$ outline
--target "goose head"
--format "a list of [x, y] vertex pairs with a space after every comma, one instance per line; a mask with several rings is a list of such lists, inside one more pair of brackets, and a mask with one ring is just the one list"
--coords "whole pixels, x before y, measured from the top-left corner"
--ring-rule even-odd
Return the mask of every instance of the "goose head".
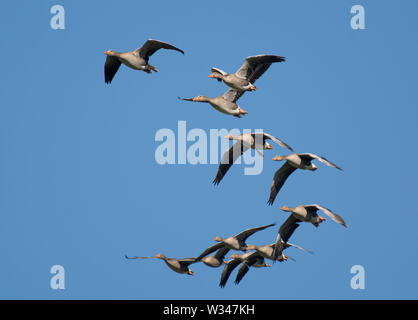
[[103, 53], [109, 56], [115, 56], [116, 54], [117, 53], [113, 50], [108, 50]]

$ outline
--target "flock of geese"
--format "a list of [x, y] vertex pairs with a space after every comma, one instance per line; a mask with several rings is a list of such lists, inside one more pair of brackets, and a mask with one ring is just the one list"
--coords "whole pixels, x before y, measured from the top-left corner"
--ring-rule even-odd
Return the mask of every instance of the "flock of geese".
[[[213, 268], [224, 266], [219, 285], [221, 287], [225, 286], [232, 271], [240, 265], [236, 276], [235, 283], [239, 283], [251, 267], [258, 268], [271, 266], [265, 260], [280, 261], [286, 261], [290, 258], [282, 252], [286, 249], [292, 247], [312, 253], [307, 250], [288, 241], [301, 222], [311, 223], [316, 227], [327, 219], [317, 214], [320, 210], [331, 219], [345, 227], [348, 227], [342, 217], [323, 206], [316, 204], [294, 206], [294, 208], [284, 206], [280, 209], [291, 214], [280, 227], [275, 242], [271, 244], [260, 246], [246, 244], [246, 240], [255, 233], [274, 226], [273, 224], [248, 229], [228, 238], [214, 237], [216, 243], [205, 250], [197, 257], [180, 259], [168, 258], [162, 254], [150, 257], [125, 257], [129, 259], [147, 259], [154, 258], [163, 260], [169, 268], [178, 273], [191, 275], [195, 273], [188, 267], [192, 264], [202, 262], [206, 265]], [[268, 133], [248, 133], [236, 136], [228, 135], [224, 138], [237, 141], [223, 156], [213, 183], [218, 186], [229, 169], [243, 153], [250, 149], [254, 149], [259, 155], [263, 156], [261, 151], [274, 148], [266, 141], [270, 140], [294, 153], [285, 156], [278, 155], [273, 158], [274, 161], [284, 161], [282, 167], [275, 172], [270, 190], [268, 204], [272, 206], [277, 195], [290, 175], [297, 169], [314, 171], [318, 168], [312, 161], [317, 160], [328, 166], [341, 170], [340, 167], [323, 157], [312, 153], [297, 153], [286, 143]], [[286, 61], [284, 57], [273, 55], [257, 55], [247, 57], [241, 67], [234, 73], [230, 74], [218, 68], [212, 68], [209, 77], [221, 81], [230, 88], [223, 95], [212, 98], [204, 96], [198, 96], [194, 98], [178, 98], [185, 101], [202, 102], [208, 103], [219, 112], [239, 118], [248, 113], [237, 105], [237, 100], [247, 91], [257, 90], [253, 83], [274, 63]], [[184, 55], [184, 51], [168, 43], [149, 39], [141, 47], [133, 51], [121, 53], [111, 50], [103, 52], [107, 55], [104, 70], [106, 84], [111, 83], [121, 64], [136, 70], [141, 70], [147, 73], [158, 72], [157, 68], [149, 63], [149, 58], [160, 49], [176, 50]], [[245, 252], [241, 254], [235, 253], [230, 256], [230, 260], [224, 260], [230, 250]]]

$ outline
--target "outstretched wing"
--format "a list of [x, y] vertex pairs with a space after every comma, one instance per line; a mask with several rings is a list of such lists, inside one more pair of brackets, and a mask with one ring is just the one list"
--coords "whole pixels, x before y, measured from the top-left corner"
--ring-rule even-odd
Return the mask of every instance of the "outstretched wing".
[[143, 46], [137, 49], [136, 50], [141, 57], [148, 62], [149, 57], [153, 55], [157, 50], [162, 49], [176, 50], [184, 54], [184, 51], [170, 44], [156, 40], [148, 39], [143, 45]]
[[186, 258], [182, 259], [178, 259], [178, 261], [182, 267], [187, 267], [191, 264], [198, 262], [197, 258]]
[[241, 266], [238, 271], [235, 281], [235, 284], [239, 284], [240, 282], [252, 266], [253, 265], [257, 262], [258, 259], [262, 259], [265, 260], [256, 252], [255, 252], [247, 258], [244, 262], [242, 262]]
[[274, 176], [270, 191], [270, 194], [268, 202], [269, 205], [272, 205], [278, 193], [287, 179], [296, 169], [296, 167], [292, 166], [287, 160], [284, 165], [278, 170], [276, 172]]
[[[214, 68], [211, 68], [212, 73], [218, 73], [222, 75], [227, 75], [227, 72], [224, 71], [218, 68], [212, 67]], [[222, 81], [221, 79], [217, 79], [218, 81]]]
[[235, 259], [228, 261], [225, 266], [221, 275], [221, 277], [219, 285], [222, 289], [225, 286], [228, 280], [231, 273], [241, 262], [239, 259]]
[[247, 150], [249, 149], [249, 147], [245, 145], [240, 141], [237, 141], [230, 149], [225, 152], [222, 158], [215, 178], [213, 182], [217, 186], [221, 181], [234, 162]]
[[285, 61], [284, 57], [272, 55], [259, 55], [247, 57], [245, 61], [235, 74], [239, 77], [244, 78], [248, 80], [253, 84], [258, 78], [262, 76], [265, 71], [269, 68], [272, 63]]
[[306, 153], [304, 154], [300, 154], [298, 155], [302, 158], [305, 158], [309, 160], [317, 159], [319, 161], [331, 167], [338, 168], [336, 169], [342, 170], [342, 168], [341, 168], [335, 164], [326, 159], [325, 157], [319, 156], [315, 154], [310, 153]]
[[275, 137], [270, 134], [264, 132], [262, 133], [255, 133], [252, 135], [263, 135], [264, 139], [269, 139], [275, 142], [281, 146], [290, 150], [293, 152], [295, 151], [287, 144], [281, 140]]
[[[298, 245], [293, 244], [288, 242], [286, 242], [285, 246], [284, 244], [285, 249], [290, 247], [294, 247], [301, 250], [313, 255], [314, 253], [313, 251], [306, 249]], [[296, 226], [295, 230], [297, 228]]]
[[295, 217], [294, 217], [292, 213], [288, 218], [281, 226], [279, 229], [274, 248], [273, 253], [274, 260], [276, 260], [282, 253], [288, 240], [294, 232], [299, 226], [300, 220]]
[[105, 79], [105, 83], [111, 83], [112, 80], [119, 68], [121, 64], [120, 60], [118, 58], [111, 56], [107, 56], [105, 63], [104, 70]]
[[218, 250], [215, 255], [216, 258], [220, 260], [224, 260], [225, 256], [230, 250], [228, 247], [225, 246], [219, 249]]
[[342, 225], [347, 228], [347, 226], [343, 218], [337, 214], [333, 212], [329, 209], [317, 204], [313, 204], [311, 205], [303, 206], [307, 209], [311, 208], [315, 208], [322, 211], [333, 220], [338, 223]]
[[237, 239], [245, 242], [247, 238], [257, 232], [273, 226], [276, 224], [274, 223], [272, 224], [271, 224], [259, 227], [253, 228], [248, 229], [234, 236]]
[[225, 245], [221, 242], [220, 242], [213, 245], [208, 248], [197, 257], [196, 260], [199, 261], [204, 257], [212, 253], [217, 250], [222, 248]]
[[234, 88], [230, 88], [229, 90], [222, 95], [223, 98], [231, 102], [236, 103], [237, 100], [243, 95], [245, 91], [233, 89]]

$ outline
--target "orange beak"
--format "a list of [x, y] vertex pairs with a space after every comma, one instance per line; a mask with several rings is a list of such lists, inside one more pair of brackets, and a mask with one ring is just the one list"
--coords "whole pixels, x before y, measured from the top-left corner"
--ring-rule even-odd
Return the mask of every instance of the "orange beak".
[[208, 76], [210, 78], [214, 78], [214, 77], [213, 73]]
[[281, 210], [285, 211], [289, 211], [289, 207], [287, 206], [282, 206]]
[[267, 263], [266, 262], [265, 267], [271, 267], [271, 265]]
[[187, 274], [192, 275], [194, 275], [194, 272], [192, 270], [188, 270]]
[[198, 101], [198, 97], [196, 97], [191, 100], [193, 101]]
[[110, 51], [108, 50], [103, 53], [107, 55], [108, 55]]
[[273, 149], [273, 148], [269, 143], [267, 146], [266, 144], [266, 149], [269, 150], [269, 149]]

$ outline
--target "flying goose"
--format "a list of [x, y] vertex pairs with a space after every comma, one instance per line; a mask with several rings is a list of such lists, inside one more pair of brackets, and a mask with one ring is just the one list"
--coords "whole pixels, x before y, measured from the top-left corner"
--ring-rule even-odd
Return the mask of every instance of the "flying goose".
[[104, 52], [107, 56], [104, 69], [106, 83], [111, 83], [112, 80], [119, 68], [122, 63], [131, 68], [137, 70], [141, 70], [147, 73], [151, 73], [151, 70], [158, 73], [158, 70], [152, 65], [148, 64], [149, 58], [151, 56], [159, 49], [166, 49], [175, 50], [185, 54], [181, 49], [177, 48], [170, 44], [156, 40], [148, 39], [143, 45], [143, 46], [133, 51], [120, 53], [112, 50], [108, 50]]
[[276, 243], [275, 243], [268, 245], [259, 246], [255, 245], [251, 245], [247, 246], [246, 250], [254, 250], [260, 254], [263, 257], [267, 259], [279, 261], [288, 260], [283, 257], [282, 251], [290, 247], [294, 247], [306, 252], [313, 254], [313, 252], [306, 249], [297, 245], [296, 245], [286, 242], [287, 243], [282, 243], [282, 249], [279, 256], [277, 257], [274, 256], [274, 250]]
[[193, 275], [194, 273], [193, 271], [189, 269], [189, 265], [194, 263], [197, 262], [196, 258], [186, 258], [182, 259], [168, 258], [165, 255], [161, 254], [157, 254], [156, 256], [146, 257], [131, 257], [125, 256], [126, 259], [150, 259], [155, 258], [164, 260], [168, 267], [174, 271], [178, 273], [183, 274]]
[[217, 79], [219, 81], [223, 81], [227, 85], [233, 89], [238, 90], [241, 96], [245, 91], [252, 91], [257, 89], [254, 84], [257, 79], [262, 76], [265, 71], [269, 68], [272, 63], [285, 61], [284, 57], [272, 55], [258, 55], [247, 57], [243, 64], [235, 73], [229, 74], [222, 70], [218, 68], [211, 68], [212, 73], [208, 77]]
[[[270, 267], [271, 265], [265, 262], [264, 257], [257, 252], [253, 252], [249, 253], [241, 254], [231, 254], [231, 260], [225, 262], [225, 266], [221, 275], [219, 286], [223, 288], [226, 284], [232, 271], [239, 265], [242, 264], [238, 272], [235, 280], [235, 284], [238, 284], [249, 270], [250, 267], [260, 268], [265, 267]], [[287, 256], [283, 255], [283, 260], [287, 260]]]
[[240, 98], [241, 94], [235, 89], [230, 89], [222, 95], [214, 98], [210, 98], [205, 96], [198, 96], [194, 98], [178, 98], [181, 100], [188, 101], [209, 103], [213, 108], [222, 113], [233, 116], [239, 118], [243, 115], [248, 114], [248, 112], [239, 107], [235, 102]]
[[[213, 240], [218, 242], [218, 243], [208, 248], [204, 251], [196, 258], [196, 262], [201, 261], [207, 265], [213, 267], [217, 267], [222, 265], [224, 257], [228, 252], [231, 249], [235, 250], [246, 251], [247, 245], [245, 242], [248, 237], [259, 231], [266, 229], [266, 228], [274, 226], [276, 224], [270, 224], [264, 226], [248, 229], [236, 235], [227, 238], [215, 237]], [[216, 254], [209, 257], [205, 257], [216, 251], [218, 252]]]
[[319, 227], [319, 224], [327, 220], [316, 213], [320, 210], [333, 220], [339, 224], [347, 228], [347, 226], [343, 218], [329, 209], [317, 204], [311, 204], [309, 205], [301, 205], [294, 208], [291, 208], [287, 206], [283, 206], [281, 210], [292, 213], [287, 220], [282, 224], [279, 230], [276, 240], [273, 257], [278, 257], [287, 246], [287, 242], [295, 230], [299, 227], [299, 223], [303, 222], [307, 222], [312, 223], [315, 227]]
[[286, 160], [285, 164], [278, 170], [276, 172], [274, 176], [270, 191], [270, 194], [268, 202], [269, 205], [272, 205], [278, 193], [288, 177], [297, 169], [308, 170], [314, 171], [318, 168], [312, 162], [312, 160], [316, 159], [325, 164], [332, 167], [342, 170], [339, 166], [329, 161], [325, 158], [311, 153], [305, 153], [303, 154], [295, 153], [290, 155], [282, 156], [278, 155], [273, 158], [273, 160], [278, 161]]
[[264, 155], [258, 150], [273, 149], [273, 147], [265, 140], [272, 140], [281, 146], [290, 150], [293, 151], [291, 147], [282, 141], [269, 134], [264, 132], [258, 133], [247, 133], [236, 136], [230, 135], [226, 135], [225, 138], [231, 140], [236, 140], [237, 142], [228, 150], [224, 153], [215, 178], [213, 182], [217, 186], [221, 181], [234, 162], [246, 151], [251, 148], [256, 150], [260, 156]]

